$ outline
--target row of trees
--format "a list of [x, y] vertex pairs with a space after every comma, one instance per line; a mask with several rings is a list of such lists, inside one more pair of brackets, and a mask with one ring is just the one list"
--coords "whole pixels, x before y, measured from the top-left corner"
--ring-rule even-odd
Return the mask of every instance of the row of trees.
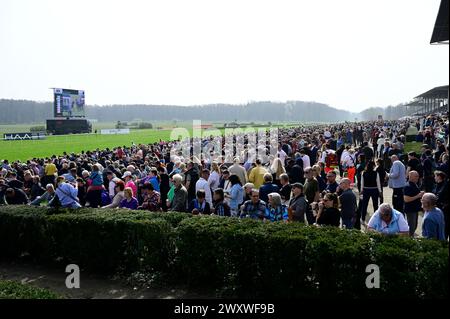
[[[241, 122], [246, 121], [280, 122], [285, 121], [314, 122], [334, 122], [351, 121], [357, 118], [361, 120], [372, 120], [377, 119], [378, 115], [383, 115], [383, 119], [396, 119], [409, 114], [405, 105], [383, 108], [371, 108], [358, 113], [352, 113], [348, 111], [333, 108], [325, 104], [313, 102], [289, 101], [285, 103], [265, 101], [266, 102], [252, 102], [240, 105], [216, 104], [197, 106], [149, 105], [126, 105], [86, 106], [86, 117], [104, 122], [131, 121], [137, 118], [154, 121], [162, 121], [177, 120], [188, 121], [196, 119], [207, 121], [222, 121], [229, 122], [237, 119]], [[23, 100], [10, 100], [0, 99], [0, 124], [41, 123], [48, 119], [53, 117], [53, 103], [49, 102], [42, 103]]]
[[[213, 104], [198, 106], [148, 105], [126, 105], [86, 106], [86, 117], [105, 122], [128, 121], [138, 118], [145, 120], [167, 121], [176, 119], [186, 121], [195, 119], [209, 121], [232, 121], [236, 119], [240, 121], [270, 121], [275, 122], [279, 121], [322, 122], [327, 122], [351, 120], [354, 116], [350, 112], [332, 108], [327, 105], [319, 103], [294, 101], [285, 103], [265, 101], [267, 102], [253, 102], [241, 105]], [[53, 104], [49, 102], [42, 103], [23, 100], [4, 100], [0, 101], [0, 124], [38, 123], [53, 117]]]

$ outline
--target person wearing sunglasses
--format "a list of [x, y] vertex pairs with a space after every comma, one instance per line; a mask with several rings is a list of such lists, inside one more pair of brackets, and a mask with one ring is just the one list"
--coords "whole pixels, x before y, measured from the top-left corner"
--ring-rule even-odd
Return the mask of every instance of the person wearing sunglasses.
[[338, 196], [334, 193], [326, 193], [323, 198], [318, 205], [318, 213], [316, 219], [316, 224], [326, 226], [334, 226], [339, 227], [340, 225], [341, 214], [339, 210], [339, 201]]

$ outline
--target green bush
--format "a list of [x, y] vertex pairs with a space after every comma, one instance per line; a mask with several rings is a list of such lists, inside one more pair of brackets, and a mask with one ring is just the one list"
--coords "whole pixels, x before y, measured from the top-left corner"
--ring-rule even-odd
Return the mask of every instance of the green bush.
[[139, 211], [92, 209], [68, 210], [50, 210], [43, 208], [12, 206], [0, 207], [0, 258], [15, 258], [26, 255], [38, 262], [51, 262], [55, 260], [66, 263], [76, 263], [82, 268], [104, 272], [115, 272], [119, 271], [130, 272], [140, 269], [157, 270], [167, 270], [173, 255], [173, 226], [190, 215], [179, 213], [168, 214]]
[[[2, 206], [0, 210], [0, 259], [14, 259], [25, 255], [37, 262], [60, 262], [77, 264], [83, 269], [105, 272], [164, 274], [174, 283], [216, 289], [220, 296], [258, 298], [270, 297], [279, 298], [309, 298], [328, 296], [359, 298], [375, 297], [440, 298], [448, 296], [448, 244], [432, 240], [391, 237], [332, 228], [315, 228], [296, 223], [269, 223], [245, 219], [211, 216], [192, 216], [184, 213], [154, 213], [143, 211], [88, 209], [71, 210], [38, 208], [23, 206]], [[370, 263], [380, 266], [380, 289], [368, 289], [365, 284], [368, 274], [365, 270]]]
[[147, 122], [140, 122], [138, 125], [138, 129], [152, 129], [153, 127], [153, 125], [151, 123]]
[[30, 132], [46, 132], [46, 127], [44, 126], [34, 126], [30, 127]]
[[48, 290], [34, 287], [12, 281], [8, 281], [0, 280], [0, 299], [58, 299], [59, 297], [58, 295]]

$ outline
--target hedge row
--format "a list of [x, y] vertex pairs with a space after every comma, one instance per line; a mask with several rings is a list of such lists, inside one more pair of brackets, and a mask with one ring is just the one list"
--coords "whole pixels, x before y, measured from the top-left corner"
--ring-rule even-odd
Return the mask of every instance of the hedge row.
[[60, 298], [58, 295], [46, 289], [38, 288], [12, 281], [6, 281], [0, 280], [0, 299], [56, 299]]
[[[138, 211], [80, 209], [76, 211], [58, 210], [17, 206], [13, 207], [0, 207], [0, 258], [17, 258], [25, 254], [39, 262], [58, 260], [65, 263], [76, 263], [83, 269], [105, 272], [160, 272], [178, 283], [186, 283], [196, 287], [201, 286], [217, 289], [222, 296], [239, 297], [273, 297], [282, 298], [330, 296], [359, 298], [374, 297], [439, 298], [448, 296], [448, 244], [431, 240], [413, 240], [409, 238], [390, 237], [332, 228], [316, 228], [299, 224], [271, 223], [223, 217], [205, 216], [192, 217], [182, 213], [154, 213]], [[370, 289], [366, 288], [366, 267], [371, 263], [380, 267], [380, 289]]]

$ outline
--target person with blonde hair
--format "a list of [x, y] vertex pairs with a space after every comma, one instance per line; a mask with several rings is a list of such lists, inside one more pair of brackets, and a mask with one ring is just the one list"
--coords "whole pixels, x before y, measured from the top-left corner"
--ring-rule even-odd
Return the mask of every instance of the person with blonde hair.
[[138, 208], [138, 203], [137, 199], [133, 196], [133, 192], [132, 188], [128, 187], [127, 186], [124, 190], [124, 197], [125, 197], [120, 203], [119, 207], [128, 209], [135, 210]]
[[286, 173], [286, 171], [283, 164], [280, 158], [275, 158], [270, 168], [274, 182], [279, 188], [281, 185], [280, 177], [281, 175]]
[[316, 164], [311, 167], [313, 175], [317, 181], [319, 186], [319, 192], [322, 192], [327, 186], [326, 179], [327, 178], [322, 176], [322, 168], [317, 164]]
[[220, 179], [220, 172], [218, 163], [215, 161], [213, 161], [211, 165], [211, 170], [210, 175], [208, 179], [208, 183], [213, 193], [218, 187], [219, 189]]

